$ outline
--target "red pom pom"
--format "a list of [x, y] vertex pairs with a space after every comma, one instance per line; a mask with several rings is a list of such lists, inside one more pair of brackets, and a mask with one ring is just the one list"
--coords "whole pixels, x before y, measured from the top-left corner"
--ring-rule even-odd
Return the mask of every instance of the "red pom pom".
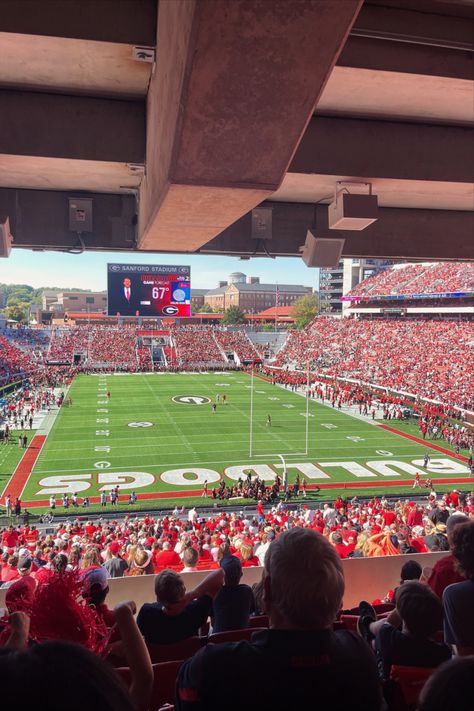
[[107, 643], [107, 628], [93, 607], [89, 606], [82, 596], [83, 584], [78, 571], [73, 570], [55, 574], [49, 577], [47, 581], [37, 587], [34, 598], [31, 613], [30, 634], [31, 638], [39, 642], [61, 639], [78, 643], [98, 654], [102, 652]]

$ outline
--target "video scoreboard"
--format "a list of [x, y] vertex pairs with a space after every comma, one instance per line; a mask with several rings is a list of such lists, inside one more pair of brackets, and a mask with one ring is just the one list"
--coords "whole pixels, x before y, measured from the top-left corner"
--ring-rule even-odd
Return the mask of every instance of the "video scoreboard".
[[107, 267], [108, 297], [108, 316], [120, 316], [185, 317], [190, 316], [190, 266], [121, 264], [109, 263]]

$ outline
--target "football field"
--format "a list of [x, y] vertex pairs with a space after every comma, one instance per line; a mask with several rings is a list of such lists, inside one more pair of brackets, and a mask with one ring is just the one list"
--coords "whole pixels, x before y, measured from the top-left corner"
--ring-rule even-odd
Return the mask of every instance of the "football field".
[[[210, 491], [224, 478], [229, 484], [250, 472], [271, 483], [283, 471], [282, 454], [286, 464], [290, 483], [298, 475], [308, 483], [308, 496], [318, 485], [328, 499], [338, 494], [400, 493], [410, 491], [416, 471], [439, 482], [438, 490], [471, 483], [467, 464], [448, 452], [430, 449], [431, 462], [428, 471], [422, 468], [426, 445], [408, 437], [419, 437], [415, 425], [377, 422], [357, 418], [303, 397], [298, 394], [242, 372], [201, 374], [110, 374], [77, 376], [69, 389], [72, 406], [60, 408], [50, 432], [42, 435], [40, 430], [15, 472], [22, 501], [45, 507], [52, 492], [60, 500], [63, 492], [89, 497], [95, 506], [101, 493], [119, 484], [122, 501], [134, 490], [140, 506], [154, 505], [164, 508], [179, 501], [187, 505], [200, 496], [206, 480]], [[402, 434], [383, 429], [384, 424], [400, 429]]]

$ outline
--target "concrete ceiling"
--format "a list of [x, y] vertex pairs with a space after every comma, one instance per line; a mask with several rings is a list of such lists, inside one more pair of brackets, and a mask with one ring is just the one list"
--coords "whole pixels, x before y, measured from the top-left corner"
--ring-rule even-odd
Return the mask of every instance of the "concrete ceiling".
[[[406, 232], [411, 214], [417, 226], [430, 223], [430, 230], [452, 231], [459, 214], [459, 244], [472, 238], [474, 142], [473, 24], [474, 0], [308, 0], [303, 4], [296, 0], [213, 2], [139, 0], [95, 0], [89, 4], [78, 0], [2, 0], [0, 19], [0, 220], [9, 214], [17, 246], [53, 247], [70, 240], [60, 203], [61, 192], [91, 193], [100, 216], [101, 231], [88, 236], [89, 248], [141, 249], [147, 251], [235, 251], [221, 234], [236, 236], [231, 224], [247, 225], [246, 213], [263, 201], [279, 206], [277, 219], [305, 219], [307, 204], [329, 200], [337, 181], [370, 181], [382, 207], [393, 224], [393, 233], [383, 232], [386, 250], [397, 257], [396, 220]], [[156, 47], [156, 64], [137, 61], [132, 56], [135, 47]], [[41, 206], [45, 213], [39, 238], [24, 211]], [[285, 223], [278, 253], [298, 254]], [[421, 240], [424, 258], [435, 258], [440, 240]], [[415, 221], [421, 210], [437, 212], [437, 219]], [[251, 235], [247, 247], [241, 231], [240, 252], [254, 253]], [[284, 213], [288, 203], [297, 211]], [[470, 250], [458, 248], [464, 259]], [[378, 235], [372, 230], [372, 246]]]

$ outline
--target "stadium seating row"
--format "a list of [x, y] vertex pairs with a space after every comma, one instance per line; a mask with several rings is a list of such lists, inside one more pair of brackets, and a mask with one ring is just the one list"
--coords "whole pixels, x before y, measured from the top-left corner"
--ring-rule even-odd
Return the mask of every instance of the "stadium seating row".
[[474, 264], [470, 263], [443, 262], [430, 264], [411, 264], [392, 267], [364, 280], [349, 292], [349, 296], [369, 296], [373, 298], [378, 296], [397, 295], [407, 295], [425, 293], [446, 293], [474, 291]]

